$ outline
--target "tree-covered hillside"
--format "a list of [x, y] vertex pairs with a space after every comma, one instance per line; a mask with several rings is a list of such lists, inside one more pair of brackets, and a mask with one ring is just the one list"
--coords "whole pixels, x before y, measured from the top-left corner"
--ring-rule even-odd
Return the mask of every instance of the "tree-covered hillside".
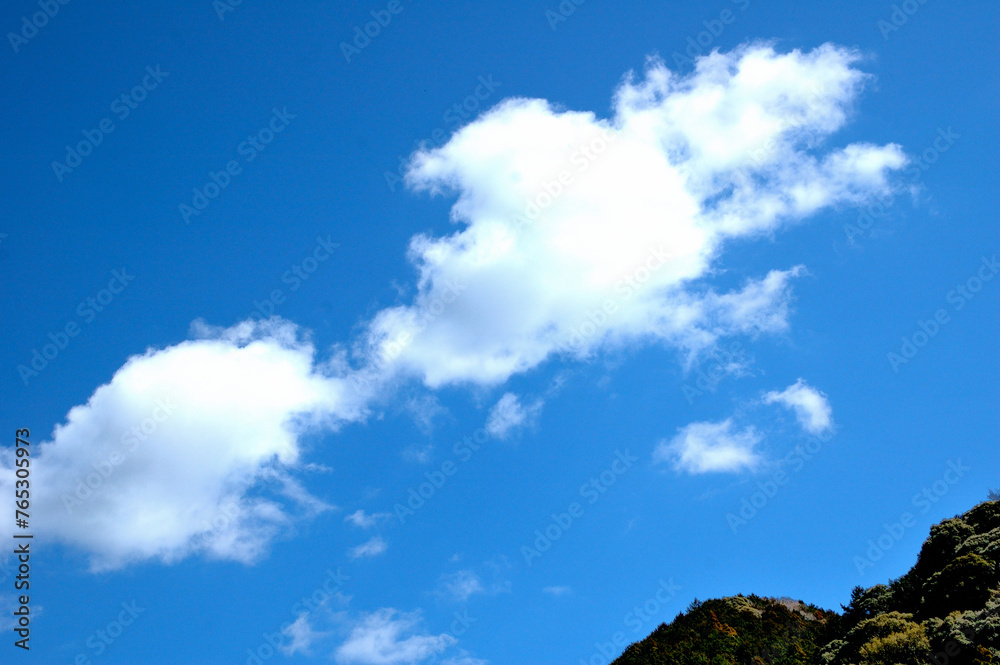
[[694, 603], [669, 624], [661, 624], [650, 636], [630, 646], [613, 665], [1000, 665], [1000, 500], [980, 504], [964, 514], [933, 526], [913, 568], [899, 579], [869, 588], [855, 587], [849, 604], [839, 614], [794, 600], [740, 596]]

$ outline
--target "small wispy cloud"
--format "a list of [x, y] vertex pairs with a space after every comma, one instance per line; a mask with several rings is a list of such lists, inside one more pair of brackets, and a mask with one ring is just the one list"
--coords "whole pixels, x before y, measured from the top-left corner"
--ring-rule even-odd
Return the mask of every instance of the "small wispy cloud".
[[368, 541], [360, 545], [353, 548], [349, 551], [349, 555], [352, 559], [369, 558], [377, 556], [383, 553], [387, 550], [387, 543], [381, 536], [375, 536]]
[[281, 632], [292, 640], [286, 644], [280, 644], [279, 648], [287, 657], [298, 653], [309, 655], [313, 643], [332, 634], [328, 632], [315, 631], [312, 626], [308, 612], [302, 612], [295, 621]]
[[508, 392], [504, 394], [492, 408], [489, 413], [485, 427], [486, 431], [492, 436], [499, 439], [506, 439], [519, 428], [530, 425], [541, 411], [544, 403], [541, 399], [532, 402], [529, 406], [524, 406], [516, 394]]
[[363, 509], [359, 509], [345, 517], [345, 521], [363, 529], [368, 529], [373, 527], [391, 517], [391, 513], [377, 513], [367, 514]]
[[478, 575], [473, 570], [461, 570], [454, 573], [442, 575], [439, 584], [437, 595], [459, 602], [465, 602], [471, 596], [478, 593], [484, 593], [485, 589]]
[[423, 446], [412, 445], [402, 450], [401, 454], [404, 460], [421, 464], [425, 464], [429, 462], [434, 449], [433, 444], [427, 444]]
[[569, 595], [572, 591], [571, 587], [567, 586], [547, 586], [542, 589], [543, 592], [557, 597], [562, 596]]
[[442, 665], [488, 665], [488, 661], [472, 657], [465, 653], [461, 654], [461, 655], [441, 661]]
[[439, 402], [436, 396], [428, 394], [423, 395], [414, 396], [407, 399], [404, 404], [404, 408], [411, 416], [420, 431], [426, 435], [428, 435], [433, 431], [435, 419], [448, 412]]
[[447, 634], [433, 635], [418, 631], [422, 622], [420, 612], [404, 613], [392, 608], [383, 608], [364, 616], [354, 624], [346, 641], [335, 650], [334, 657], [337, 662], [346, 665], [413, 665], [441, 652], [458, 642], [455, 638]]
[[833, 427], [832, 409], [826, 396], [809, 385], [800, 377], [796, 383], [790, 386], [781, 392], [771, 391], [765, 394], [763, 399], [766, 404], [778, 403], [793, 410], [800, 425], [808, 432], [815, 435], [828, 431]]
[[731, 418], [720, 422], [696, 422], [681, 428], [673, 439], [661, 441], [654, 450], [653, 461], [670, 463], [675, 470], [693, 474], [716, 472], [734, 472], [746, 469], [753, 470], [762, 461], [755, 448], [764, 438], [752, 426], [736, 431]]

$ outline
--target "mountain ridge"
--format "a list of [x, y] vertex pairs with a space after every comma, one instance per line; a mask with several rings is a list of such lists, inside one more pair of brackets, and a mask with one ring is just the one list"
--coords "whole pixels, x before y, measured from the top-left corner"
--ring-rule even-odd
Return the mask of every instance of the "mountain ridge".
[[875, 665], [1000, 665], [1000, 502], [992, 491], [989, 500], [932, 526], [913, 567], [906, 574], [886, 584], [853, 588], [850, 601], [839, 613], [794, 599], [739, 595], [703, 601], [695, 600], [669, 624], [664, 622], [647, 637], [631, 645], [610, 665]]

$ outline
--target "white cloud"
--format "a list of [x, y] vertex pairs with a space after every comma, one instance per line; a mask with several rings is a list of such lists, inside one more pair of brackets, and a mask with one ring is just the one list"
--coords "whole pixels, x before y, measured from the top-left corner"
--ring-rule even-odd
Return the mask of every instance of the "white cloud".
[[361, 528], [366, 529], [372, 528], [381, 522], [391, 517], [391, 513], [387, 513], [383, 512], [379, 513], [368, 514], [362, 509], [360, 509], [345, 517], [345, 520]]
[[829, 430], [833, 427], [832, 414], [832, 409], [825, 395], [807, 384], [803, 379], [799, 378], [796, 383], [780, 392], [774, 391], [769, 392], [764, 395], [764, 402], [768, 404], [777, 403], [793, 410], [800, 425], [808, 432], [815, 435]]
[[488, 665], [488, 661], [472, 657], [464, 652], [461, 655], [441, 661], [441, 665]]
[[[353, 347], [360, 369], [350, 369], [346, 347], [322, 364], [294, 325], [277, 320], [218, 329], [196, 324], [197, 339], [131, 358], [81, 406], [74, 407], [38, 451], [36, 481], [48, 490], [35, 501], [38, 533], [86, 551], [95, 571], [152, 559], [170, 563], [195, 553], [250, 563], [264, 555], [271, 540], [295, 520], [330, 508], [294, 480], [302, 468], [299, 434], [365, 418], [367, 405], [401, 379], [416, 377], [432, 388], [452, 384], [496, 385], [557, 355], [584, 359], [605, 348], [659, 341], [682, 351], [689, 363], [725, 335], [779, 333], [788, 328], [791, 281], [804, 269], [782, 265], [725, 293], [713, 288], [709, 279], [725, 267], [720, 259], [727, 242], [766, 235], [837, 204], [856, 204], [893, 193], [889, 175], [907, 162], [899, 146], [858, 143], [836, 148], [825, 143], [847, 120], [868, 77], [854, 67], [858, 54], [832, 45], [779, 55], [768, 45], [755, 44], [698, 59], [694, 73], [680, 76], [653, 59], [640, 79], [630, 74], [615, 93], [612, 118], [556, 109], [545, 100], [510, 98], [459, 131], [442, 147], [414, 155], [406, 179], [413, 190], [458, 195], [450, 214], [459, 227], [451, 236], [413, 236], [408, 254], [419, 275], [413, 301], [377, 312]], [[720, 470], [753, 465], [752, 431], [703, 439], [701, 452], [686, 451], [684, 469]], [[494, 431], [501, 436], [530, 419], [531, 408], [506, 395], [497, 406]], [[10, 450], [0, 453], [0, 499], [13, 496]], [[420, 424], [433, 423], [433, 403], [414, 406]], [[62, 498], [86, 493], [86, 481], [97, 487], [68, 512]], [[150, 429], [136, 445], [122, 435], [135, 427]]]
[[401, 453], [403, 459], [410, 462], [414, 462], [418, 464], [425, 464], [429, 462], [434, 449], [433, 444], [427, 444], [423, 446], [418, 446], [414, 444], [403, 449]]
[[465, 602], [471, 596], [477, 593], [484, 593], [485, 589], [478, 575], [473, 570], [462, 570], [454, 573], [442, 575], [439, 585], [438, 595], [445, 597], [456, 602]]
[[20, 606], [15, 595], [0, 594], [0, 629], [5, 632], [13, 630], [17, 628], [17, 619], [14, 614]]
[[763, 438], [751, 426], [739, 431], [733, 431], [732, 420], [728, 419], [719, 423], [703, 422], [692, 423], [682, 428], [672, 440], [660, 442], [654, 451], [654, 462], [670, 462], [675, 470], [694, 474], [712, 472], [733, 472], [745, 469], [754, 469], [762, 460], [754, 449]]
[[603, 121], [590, 112], [562, 111], [539, 99], [508, 99], [457, 132], [443, 147], [414, 154], [406, 178], [413, 190], [458, 195], [450, 216], [461, 228], [447, 237], [414, 236], [409, 253], [420, 274], [413, 303], [383, 310], [369, 323], [368, 352], [391, 372], [419, 376], [430, 388], [453, 383], [497, 384], [558, 354], [584, 358], [603, 347], [660, 339], [692, 357], [726, 335], [781, 332], [787, 328], [789, 282], [802, 268], [784, 266], [731, 292], [717, 293], [704, 281], [718, 270], [723, 246], [732, 239], [764, 235], [837, 204], [853, 204], [893, 192], [888, 176], [907, 162], [899, 146], [855, 143], [840, 148], [824, 145], [829, 136], [844, 126], [868, 76], [854, 68], [857, 53], [827, 44], [810, 52], [777, 53], [768, 45], [756, 44], [698, 59], [694, 73], [681, 77], [653, 59], [641, 80], [629, 75], [615, 95], [613, 117]]
[[[88, 551], [92, 570], [112, 569], [137, 560], [154, 559], [169, 563], [194, 553], [249, 563], [262, 557], [270, 540], [299, 517], [314, 515], [329, 508], [295, 481], [290, 473], [301, 466], [298, 436], [305, 431], [360, 418], [363, 410], [344, 380], [321, 374], [314, 366], [314, 350], [291, 325], [277, 320], [261, 324], [244, 323], [227, 330], [195, 329], [205, 338], [131, 357], [107, 383], [96, 390], [85, 405], [74, 407], [48, 440], [40, 443], [34, 463], [35, 482], [47, 489], [33, 500], [38, 534]], [[10, 491], [11, 480], [0, 480], [0, 496]]]
[[517, 395], [509, 392], [504, 394], [492, 408], [488, 415], [485, 429], [491, 436], [501, 439], [506, 438], [519, 428], [530, 424], [542, 410], [543, 400], [538, 400], [526, 407], [521, 403]]
[[436, 396], [423, 394], [425, 395], [410, 396], [404, 403], [404, 409], [411, 414], [419, 430], [426, 435], [430, 435], [433, 431], [434, 424], [434, 420], [448, 411], [440, 405]]
[[334, 656], [338, 663], [366, 665], [400, 665], [417, 663], [443, 651], [458, 642], [455, 638], [447, 634], [433, 635], [415, 632], [421, 622], [419, 613], [402, 613], [392, 608], [383, 608], [365, 616], [354, 625], [346, 641], [336, 649]]
[[306, 655], [310, 655], [310, 650], [314, 642], [330, 635], [329, 632], [314, 631], [309, 618], [309, 613], [305, 612], [300, 614], [292, 624], [282, 631], [284, 635], [292, 639], [289, 643], [280, 645], [280, 649], [287, 657], [300, 652]]
[[545, 593], [555, 596], [560, 596], [569, 595], [571, 592], [571, 587], [567, 586], [546, 586], [541, 590]]
[[349, 555], [352, 559], [369, 558], [377, 556], [383, 553], [387, 550], [387, 543], [381, 536], [375, 536], [366, 542], [353, 548], [349, 551]]

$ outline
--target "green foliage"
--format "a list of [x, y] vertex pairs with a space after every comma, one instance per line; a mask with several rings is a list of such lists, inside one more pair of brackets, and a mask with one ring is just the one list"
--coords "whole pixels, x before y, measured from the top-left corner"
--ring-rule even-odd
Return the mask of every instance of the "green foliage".
[[931, 663], [954, 665], [1000, 665], [1000, 500], [978, 505], [966, 513], [933, 526], [913, 568], [900, 578], [868, 588], [855, 587], [841, 615], [793, 600], [743, 596], [694, 602], [670, 624], [663, 624], [647, 638], [630, 646], [614, 665], [924, 665]]
[[930, 644], [923, 626], [911, 622], [909, 625], [886, 636], [874, 638], [863, 645], [860, 650], [861, 665], [870, 665], [895, 664], [902, 665], [923, 665], [926, 660], [926, 655], [930, 650]]
[[1000, 526], [1000, 501], [983, 502], [972, 509], [962, 516], [965, 521], [974, 527], [976, 532], [981, 533], [987, 532]]
[[[833, 665], [851, 665], [859, 662], [868, 665], [878, 663], [879, 659], [890, 653], [903, 653], [905, 645], [915, 642], [924, 646], [924, 653], [930, 648], [923, 627], [913, 621], [913, 615], [894, 612], [875, 614], [860, 621], [841, 638], [834, 647], [833, 642], [822, 649], [823, 662]], [[899, 659], [899, 663], [910, 665], [910, 660]], [[895, 665], [896, 660], [886, 660], [885, 662]]]
[[810, 665], [818, 651], [818, 640], [825, 622], [825, 614], [820, 608], [795, 602], [750, 596], [705, 601], [681, 614], [669, 625], [662, 625], [647, 638], [629, 647], [614, 665], [732, 665], [739, 663], [786, 665]]
[[983, 607], [990, 594], [991, 585], [995, 585], [997, 578], [994, 564], [976, 553], [970, 553], [959, 557], [945, 566], [941, 571], [933, 574], [924, 586], [925, 603], [933, 608], [935, 615], [944, 616], [952, 612]]
[[[1000, 665], [1000, 604], [1000, 594], [995, 593], [993, 597], [982, 610], [959, 612], [954, 612], [943, 618], [934, 618], [927, 620], [924, 624], [935, 655], [944, 654], [947, 658], [948, 665]], [[942, 662], [942, 658], [938, 657], [938, 662]]]
[[871, 618], [888, 611], [892, 600], [892, 593], [890, 587], [880, 584], [867, 589], [857, 586], [853, 589], [850, 604], [844, 607], [844, 619], [842, 625], [843, 629], [850, 629], [864, 619]]
[[974, 528], [959, 517], [955, 517], [942, 522], [931, 527], [930, 534], [923, 545], [914, 569], [921, 578], [927, 579], [935, 572], [940, 570], [954, 558], [959, 547], [966, 539], [975, 534]]

